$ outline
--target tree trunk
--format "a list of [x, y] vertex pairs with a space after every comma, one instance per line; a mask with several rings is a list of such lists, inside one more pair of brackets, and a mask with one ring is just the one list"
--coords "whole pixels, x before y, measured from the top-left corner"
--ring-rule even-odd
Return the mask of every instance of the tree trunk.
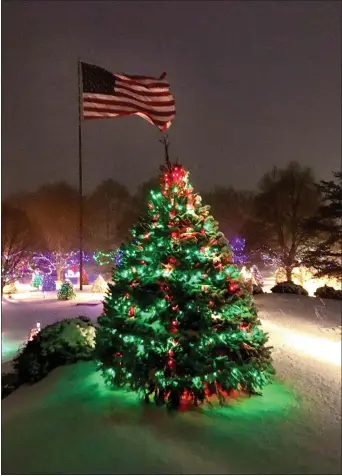
[[287, 281], [291, 281], [292, 279], [292, 268], [291, 266], [287, 266], [285, 267], [286, 273], [286, 277]]
[[61, 266], [57, 264], [56, 266], [57, 280], [58, 281], [62, 281], [62, 268]]

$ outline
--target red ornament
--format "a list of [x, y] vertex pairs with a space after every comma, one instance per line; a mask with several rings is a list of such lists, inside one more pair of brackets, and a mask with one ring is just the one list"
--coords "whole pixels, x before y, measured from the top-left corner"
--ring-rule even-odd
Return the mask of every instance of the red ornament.
[[134, 317], [135, 313], [135, 306], [131, 306], [129, 310], [128, 311], [128, 316], [130, 317]]
[[170, 359], [168, 362], [168, 365], [171, 367], [175, 366], [174, 365], [174, 361]]
[[229, 286], [229, 290], [230, 292], [234, 292], [238, 291], [239, 288], [237, 284], [233, 283], [232, 282]]
[[174, 357], [175, 353], [173, 350], [169, 350], [169, 352], [168, 353], [171, 358]]
[[175, 265], [177, 263], [177, 259], [174, 257], [170, 257], [168, 263], [169, 261], [169, 264]]
[[172, 309], [173, 311], [177, 311], [179, 308], [179, 306], [177, 305], [173, 306]]
[[178, 326], [178, 321], [174, 320], [173, 319], [172, 324], [174, 327]]
[[179, 233], [177, 232], [173, 232], [172, 231], [171, 236], [173, 239], [177, 239], [179, 237]]
[[209, 307], [212, 308], [213, 308], [215, 304], [214, 303], [212, 300], [210, 301], [209, 302]]

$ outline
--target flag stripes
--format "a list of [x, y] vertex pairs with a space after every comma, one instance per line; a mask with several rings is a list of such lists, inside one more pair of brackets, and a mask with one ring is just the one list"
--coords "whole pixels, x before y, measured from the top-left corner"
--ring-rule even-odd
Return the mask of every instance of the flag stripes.
[[169, 84], [165, 79], [165, 73], [160, 79], [144, 76], [133, 75], [113, 74], [99, 67], [82, 63], [83, 89], [83, 113], [84, 119], [93, 119], [137, 115], [158, 127], [162, 131], [166, 130], [170, 125], [175, 116], [175, 101], [171, 92]]

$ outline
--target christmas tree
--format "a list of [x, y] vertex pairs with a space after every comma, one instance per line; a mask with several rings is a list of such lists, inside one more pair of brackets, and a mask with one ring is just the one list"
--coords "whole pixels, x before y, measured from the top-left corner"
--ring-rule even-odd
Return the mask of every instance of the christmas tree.
[[51, 291], [55, 291], [56, 289], [56, 283], [54, 278], [49, 274], [45, 274], [43, 278], [42, 289], [43, 292]]
[[70, 300], [75, 298], [76, 296], [74, 289], [70, 281], [65, 280], [62, 284], [57, 296], [59, 300]]
[[122, 262], [113, 270], [113, 284], [109, 284], [109, 291], [105, 299], [103, 315], [99, 319], [99, 327], [97, 333], [97, 351], [99, 363], [107, 383], [135, 390], [142, 394], [147, 402], [152, 394], [157, 404], [167, 403], [171, 408], [178, 408], [185, 398], [195, 404], [216, 393], [221, 403], [227, 394], [234, 390], [246, 391], [250, 394], [256, 393], [269, 381], [273, 371], [266, 333], [262, 331], [251, 296], [245, 288], [233, 260], [229, 245], [218, 229], [218, 224], [210, 214], [208, 206], [203, 206], [199, 195], [195, 194], [189, 180], [189, 174], [181, 165], [168, 163], [162, 167], [160, 190], [151, 192], [147, 212], [132, 231], [132, 238], [121, 247]]
[[38, 273], [34, 273], [32, 277], [31, 286], [37, 288], [38, 288], [42, 285], [43, 281], [43, 277]]
[[107, 284], [103, 277], [100, 275], [99, 275], [93, 284], [92, 289], [92, 293], [105, 293], [107, 289]]
[[85, 269], [83, 269], [82, 272], [82, 285], [87, 285], [89, 284], [89, 280], [88, 275]]

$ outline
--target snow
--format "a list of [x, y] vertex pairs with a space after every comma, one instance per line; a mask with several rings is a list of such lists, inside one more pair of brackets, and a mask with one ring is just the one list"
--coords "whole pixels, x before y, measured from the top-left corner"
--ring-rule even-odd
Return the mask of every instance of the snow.
[[[264, 389], [262, 397], [229, 401], [226, 407], [203, 408], [198, 411], [169, 415], [165, 410], [142, 404], [133, 393], [105, 389], [101, 375], [96, 372], [93, 363], [84, 363], [57, 369], [37, 385], [21, 388], [2, 401], [2, 473], [7, 474], [247, 474], [341, 474], [341, 302], [298, 296], [265, 294], [255, 298], [264, 329], [269, 333], [277, 375], [273, 384]], [[102, 310], [101, 299], [92, 298], [89, 302], [98, 304], [90, 307], [82, 300], [65, 302], [51, 300], [4, 302], [2, 322], [3, 338], [9, 344], [21, 342], [38, 321], [42, 326], [63, 318], [85, 315], [95, 320]]]

